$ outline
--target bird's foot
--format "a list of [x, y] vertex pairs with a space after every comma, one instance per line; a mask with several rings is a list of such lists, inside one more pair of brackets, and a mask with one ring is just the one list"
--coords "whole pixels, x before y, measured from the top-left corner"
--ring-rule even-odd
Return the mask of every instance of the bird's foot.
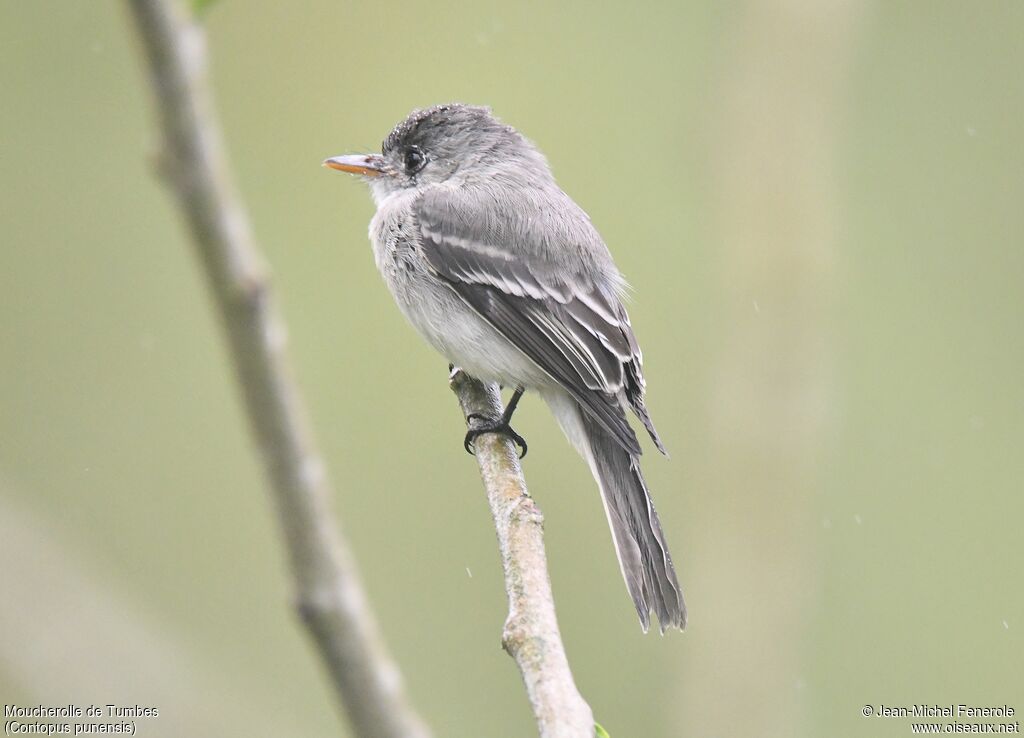
[[467, 432], [464, 439], [464, 448], [470, 454], [475, 455], [473, 443], [478, 436], [490, 433], [497, 433], [505, 435], [517, 445], [521, 451], [519, 455], [520, 460], [526, 456], [528, 449], [526, 440], [514, 430], [507, 419], [503, 416], [496, 419], [490, 418], [475, 413], [467, 416], [467, 422], [479, 424], [475, 427], [471, 427]]

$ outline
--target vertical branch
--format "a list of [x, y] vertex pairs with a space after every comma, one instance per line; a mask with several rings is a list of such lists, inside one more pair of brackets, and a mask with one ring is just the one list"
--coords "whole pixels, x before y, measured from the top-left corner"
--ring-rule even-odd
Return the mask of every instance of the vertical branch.
[[204, 34], [187, 18], [175, 0], [127, 0], [144, 51], [164, 139], [160, 164], [189, 227], [212, 296], [222, 322], [253, 435], [267, 473], [297, 595], [297, 607], [318, 648], [357, 735], [366, 738], [425, 738], [429, 732], [406, 698], [398, 669], [388, 654], [345, 541], [333, 524], [328, 502], [332, 492], [310, 432], [298, 390], [291, 377], [285, 349], [285, 333], [248, 220], [232, 184], [205, 77]]
[[723, 340], [716, 364], [709, 409], [707, 487], [701, 526], [691, 531], [693, 568], [689, 585], [695, 601], [714, 595], [716, 607], [694, 626], [702, 635], [687, 653], [680, 721], [692, 735], [720, 731], [769, 737], [794, 735], [800, 722], [802, 638], [817, 579], [815, 548], [818, 465], [827, 431], [831, 373], [831, 308], [838, 225], [835, 159], [841, 120], [842, 92], [862, 6], [850, 0], [750, 0], [727, 38], [725, 67], [718, 85], [720, 101], [711, 124], [715, 217], [722, 255]]
[[[506, 437], [494, 434], [479, 436], [473, 444], [496, 529], [510, 610], [503, 630], [502, 643], [519, 667], [538, 726], [540, 738], [594, 738], [595, 728], [591, 710], [575, 686], [558, 627], [543, 542], [543, 516], [528, 492], [514, 446]], [[449, 380], [465, 416], [497, 417], [502, 411], [501, 398], [496, 386], [483, 384], [457, 369]]]

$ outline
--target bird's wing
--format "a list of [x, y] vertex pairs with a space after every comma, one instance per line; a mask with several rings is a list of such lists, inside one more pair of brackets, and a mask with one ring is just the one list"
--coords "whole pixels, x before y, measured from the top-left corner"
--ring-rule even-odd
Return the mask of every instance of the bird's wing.
[[619, 277], [602, 242], [583, 211], [561, 192], [554, 201], [550, 192], [517, 191], [515, 201], [498, 201], [479, 191], [438, 188], [426, 191], [414, 205], [424, 255], [433, 271], [462, 299], [576, 399], [629, 453], [640, 455], [640, 446], [619, 404], [622, 394], [643, 422], [660, 450], [665, 451], [643, 404], [644, 385], [640, 350], [625, 310], [616, 292]]

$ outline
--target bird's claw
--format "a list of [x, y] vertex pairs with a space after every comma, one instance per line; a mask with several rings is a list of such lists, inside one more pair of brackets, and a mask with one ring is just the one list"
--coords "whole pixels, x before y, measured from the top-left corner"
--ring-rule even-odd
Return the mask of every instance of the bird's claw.
[[481, 435], [489, 433], [498, 433], [506, 436], [521, 449], [520, 460], [526, 456], [528, 449], [525, 439], [512, 428], [507, 420], [501, 417], [496, 420], [475, 413], [467, 416], [467, 422], [477, 421], [483, 424], [475, 428], [471, 428], [467, 432], [464, 439], [464, 448], [469, 453], [475, 456], [474, 440]]

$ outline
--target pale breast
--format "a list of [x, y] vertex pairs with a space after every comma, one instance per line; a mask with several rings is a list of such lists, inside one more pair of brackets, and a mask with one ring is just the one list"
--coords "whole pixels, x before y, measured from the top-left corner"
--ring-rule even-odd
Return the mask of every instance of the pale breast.
[[450, 362], [483, 380], [499, 382], [507, 386], [521, 385], [531, 387], [545, 386], [553, 382], [540, 368], [486, 322], [432, 272], [421, 252], [417, 225], [412, 214], [412, 196], [399, 193], [382, 202], [370, 226], [370, 236], [377, 266], [401, 311], [422, 336]]

